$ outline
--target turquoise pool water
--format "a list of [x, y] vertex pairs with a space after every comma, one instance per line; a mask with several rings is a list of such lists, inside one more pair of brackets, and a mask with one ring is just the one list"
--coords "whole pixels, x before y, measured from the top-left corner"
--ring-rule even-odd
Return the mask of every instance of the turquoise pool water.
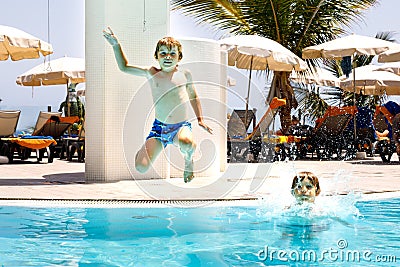
[[262, 201], [253, 206], [240, 206], [189, 208], [99, 208], [59, 207], [55, 208], [2, 206], [0, 210], [0, 266], [99, 266], [242, 266], [397, 266], [400, 259], [400, 231], [399, 220], [400, 198], [355, 202], [345, 198], [332, 198], [312, 211], [305, 207], [298, 208], [278, 209]]

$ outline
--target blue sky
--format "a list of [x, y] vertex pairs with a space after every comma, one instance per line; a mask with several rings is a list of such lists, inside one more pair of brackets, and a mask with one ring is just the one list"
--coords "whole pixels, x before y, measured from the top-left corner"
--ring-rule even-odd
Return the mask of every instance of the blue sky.
[[[50, 60], [65, 56], [84, 58], [84, 0], [50, 0], [50, 13], [49, 17], [50, 33], [48, 36], [48, 15], [47, 0], [2, 0], [2, 13], [0, 17], [0, 24], [18, 28], [35, 36], [40, 38], [45, 41], [49, 41], [53, 45], [54, 53], [50, 56]], [[32, 87], [18, 86], [15, 81], [16, 77], [35, 66], [43, 63], [43, 57], [36, 59], [13, 61], [9, 60], [5, 61], [0, 61], [0, 98], [4, 100], [0, 104], [3, 106], [42, 106], [53, 105], [58, 108], [59, 103], [61, 103], [65, 97], [66, 93], [66, 86], [55, 86], [35, 87], [32, 95]]]
[[[48, 0], [2, 0], [2, 14], [0, 18], [0, 24], [18, 28], [51, 43], [54, 49], [54, 54], [50, 55], [50, 59], [55, 59], [63, 56], [78, 57], [84, 58], [84, 0], [50, 0], [50, 12], [48, 17]], [[66, 86], [57, 86], [35, 87], [33, 91], [31, 87], [18, 86], [15, 82], [16, 77], [33, 67], [43, 62], [43, 58], [38, 59], [17, 61], [0, 61], [0, 97], [3, 101], [0, 106], [44, 106], [51, 105], [56, 108], [64, 99], [66, 92]], [[380, 5], [366, 12], [366, 20], [353, 26], [351, 32], [364, 35], [373, 36], [379, 31], [400, 31], [400, 19], [398, 15], [400, 8], [400, 0], [382, 0]], [[211, 38], [218, 38], [209, 28], [196, 26], [190, 18], [186, 18], [176, 13], [171, 13], [171, 34], [177, 36]], [[395, 37], [400, 43], [400, 33]]]

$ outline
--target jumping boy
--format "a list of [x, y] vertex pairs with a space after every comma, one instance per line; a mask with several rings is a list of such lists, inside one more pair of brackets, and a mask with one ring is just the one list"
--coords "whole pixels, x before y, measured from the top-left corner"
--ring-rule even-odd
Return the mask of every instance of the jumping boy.
[[187, 111], [184, 105], [188, 96], [191, 105], [197, 118], [199, 126], [212, 134], [212, 129], [206, 125], [203, 119], [201, 105], [195, 89], [190, 71], [177, 68], [178, 64], [182, 58], [182, 46], [178, 41], [171, 37], [165, 37], [159, 40], [157, 44], [154, 56], [158, 62], [160, 67], [142, 67], [129, 65], [127, 60], [116, 37], [109, 26], [107, 29], [103, 30], [103, 35], [113, 48], [114, 53], [119, 69], [128, 74], [146, 77], [149, 81], [155, 109], [155, 119], [151, 130], [144, 144], [135, 156], [135, 167], [141, 173], [146, 172], [159, 154], [168, 144], [173, 144], [179, 147], [185, 159], [184, 182], [189, 182], [194, 178], [193, 171], [193, 161], [192, 157], [196, 147], [195, 143], [193, 140], [191, 123], [188, 120], [188, 116]]

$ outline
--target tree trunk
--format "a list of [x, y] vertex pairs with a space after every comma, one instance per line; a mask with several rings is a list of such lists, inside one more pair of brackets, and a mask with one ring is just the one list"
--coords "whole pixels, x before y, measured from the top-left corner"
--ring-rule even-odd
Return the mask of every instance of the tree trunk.
[[292, 108], [297, 108], [298, 104], [295, 98], [293, 89], [290, 85], [289, 78], [290, 72], [275, 71], [270, 90], [267, 100], [268, 104], [270, 103], [273, 97], [283, 98], [286, 99], [286, 105], [281, 107], [279, 110], [280, 120], [281, 124], [282, 132], [286, 132], [290, 126], [292, 121], [291, 118], [291, 112]]

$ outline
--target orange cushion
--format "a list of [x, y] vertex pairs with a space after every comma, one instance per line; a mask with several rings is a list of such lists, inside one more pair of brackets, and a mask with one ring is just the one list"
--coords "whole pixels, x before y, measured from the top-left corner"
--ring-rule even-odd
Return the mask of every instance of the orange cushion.
[[2, 140], [6, 140], [11, 142], [16, 143], [21, 146], [26, 147], [32, 149], [40, 149], [45, 148], [53, 144], [55, 145], [58, 143], [53, 139], [32, 139], [12, 138], [2, 138]]

